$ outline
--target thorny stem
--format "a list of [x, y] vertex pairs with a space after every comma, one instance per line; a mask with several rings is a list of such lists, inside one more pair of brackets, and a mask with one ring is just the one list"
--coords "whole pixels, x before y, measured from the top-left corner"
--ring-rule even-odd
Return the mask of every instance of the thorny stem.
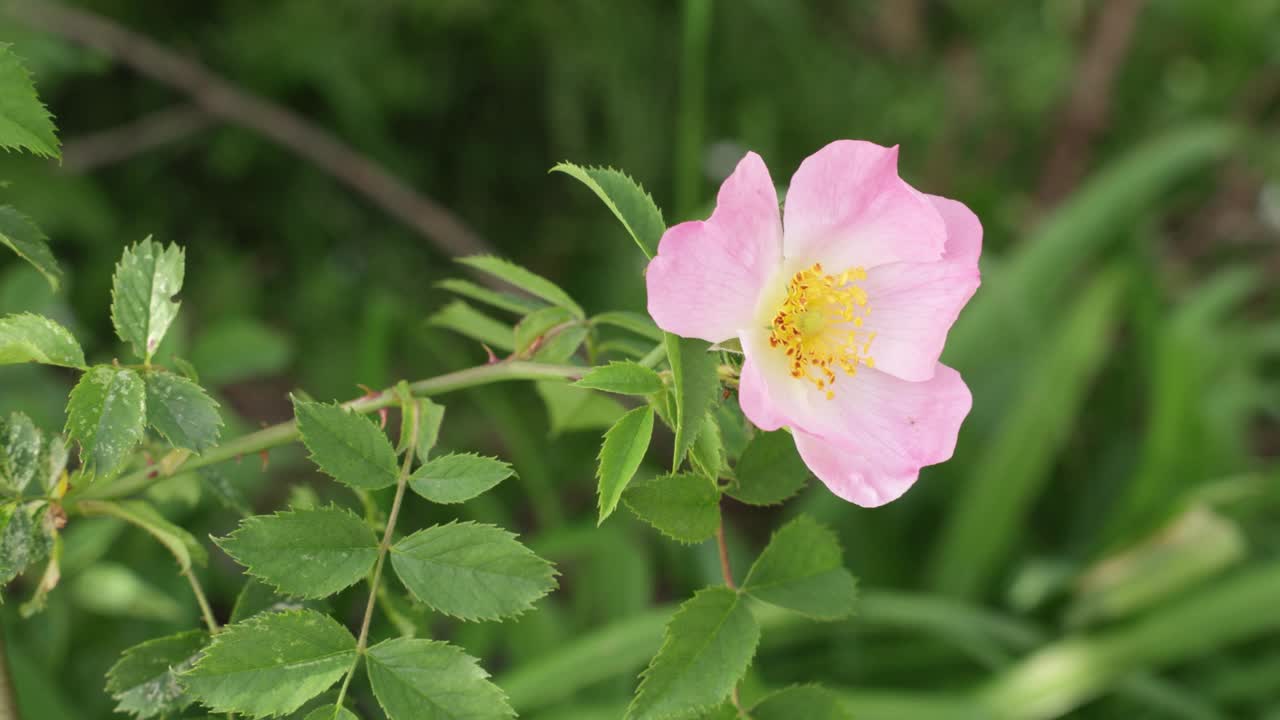
[[204, 620], [211, 634], [215, 634], [219, 632], [221, 628], [214, 615], [211, 607], [201, 585], [189, 566], [181, 572], [187, 579], [191, 586], [202, 614]]
[[[291, 420], [253, 432], [163, 469], [152, 466], [127, 474], [110, 483], [100, 483], [72, 489], [64, 499], [64, 507], [71, 509], [79, 499], [112, 499], [133, 495], [154, 483], [182, 471], [189, 471], [250, 455], [295, 441], [300, 437], [296, 422]], [[416, 396], [431, 396], [462, 389], [498, 382], [518, 380], [570, 379], [579, 377], [591, 368], [521, 361], [505, 361], [470, 368], [411, 383], [410, 390]], [[370, 413], [393, 405], [397, 401], [393, 389], [388, 389], [347, 402], [345, 406], [359, 413]]]
[[411, 404], [410, 431], [408, 444], [404, 452], [404, 459], [397, 480], [396, 490], [381, 543], [378, 549], [378, 554], [370, 581], [370, 591], [357, 642], [356, 655], [345, 677], [336, 701], [333, 720], [337, 720], [352, 678], [367, 648], [368, 635], [372, 618], [377, 601], [380, 578], [391, 543], [417, 446], [418, 438], [419, 408], [417, 404]]

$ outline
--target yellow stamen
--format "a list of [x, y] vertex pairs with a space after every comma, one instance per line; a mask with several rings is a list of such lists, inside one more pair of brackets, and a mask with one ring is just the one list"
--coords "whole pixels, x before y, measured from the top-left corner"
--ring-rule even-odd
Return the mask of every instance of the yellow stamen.
[[820, 263], [794, 274], [789, 282], [786, 295], [774, 316], [769, 341], [771, 347], [782, 349], [789, 360], [791, 377], [809, 380], [829, 400], [835, 397], [833, 387], [837, 378], [833, 366], [853, 376], [859, 364], [874, 368], [874, 362], [868, 352], [876, 334], [863, 332], [864, 316], [870, 313], [867, 292], [855, 283], [866, 280], [865, 268], [855, 267], [834, 275], [825, 275]]

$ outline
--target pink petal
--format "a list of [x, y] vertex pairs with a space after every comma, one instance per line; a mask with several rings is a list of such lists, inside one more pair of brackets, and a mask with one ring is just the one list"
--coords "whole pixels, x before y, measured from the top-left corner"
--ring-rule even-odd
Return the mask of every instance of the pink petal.
[[921, 467], [942, 462], [950, 458], [954, 450], [959, 427], [971, 408], [971, 395], [957, 372], [939, 364], [931, 380], [917, 383], [903, 381], [883, 373], [860, 371], [854, 380], [855, 389], [843, 403], [839, 397], [831, 402], [840, 404], [844, 424], [820, 435], [801, 430], [794, 433], [798, 451], [811, 470], [835, 495], [865, 507], [874, 507], [891, 501], [902, 495], [916, 480]]
[[946, 237], [944, 222], [930, 200], [903, 181], [897, 174], [897, 148], [885, 148], [870, 142], [843, 140], [833, 142], [806, 159], [794, 175], [785, 202], [785, 256], [789, 259], [818, 262], [835, 272], [855, 267], [869, 268], [891, 262], [930, 262], [941, 258]]
[[748, 153], [721, 187], [715, 211], [707, 221], [682, 223], [667, 229], [647, 270], [648, 311], [660, 328], [675, 334], [715, 342], [727, 340], [752, 323], [760, 291], [781, 262], [781, 224], [776, 192], [762, 159], [756, 153]]
[[739, 402], [744, 414], [753, 425], [765, 431], [774, 431], [787, 424], [787, 418], [778, 412], [769, 395], [768, 387], [752, 354], [747, 353], [740, 373], [739, 392]]
[[863, 286], [867, 291], [872, 312], [866, 319], [865, 330], [877, 333], [870, 349], [877, 368], [905, 380], [920, 381], [931, 377], [943, 349], [948, 332], [963, 307], [972, 296], [980, 283], [977, 261], [981, 250], [982, 227], [977, 217], [962, 203], [937, 196], [928, 196], [946, 223], [947, 237], [942, 261], [928, 264], [896, 263], [871, 269]]
[[976, 265], [982, 248], [983, 230], [980, 220], [968, 207], [958, 201], [934, 195], [926, 195], [944, 221], [946, 228], [946, 242], [944, 250], [944, 259], [950, 261], [965, 261]]

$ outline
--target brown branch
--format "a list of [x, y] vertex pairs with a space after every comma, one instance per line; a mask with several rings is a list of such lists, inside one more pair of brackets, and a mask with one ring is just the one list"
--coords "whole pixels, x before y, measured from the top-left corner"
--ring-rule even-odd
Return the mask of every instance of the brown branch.
[[1051, 145], [1052, 149], [1041, 178], [1037, 196], [1037, 204], [1041, 209], [1053, 206], [1070, 192], [1084, 175], [1089, 166], [1095, 139], [1107, 125], [1114, 81], [1124, 61], [1145, 0], [1109, 0], [1101, 5], [1089, 44], [1077, 66], [1071, 91], [1063, 106]]
[[256, 132], [311, 162], [435, 243], [443, 251], [453, 256], [489, 252], [489, 245], [450, 211], [405, 185], [379, 165], [295, 113], [237, 87], [197, 63], [167, 49], [148, 38], [97, 15], [44, 0], [6, 0], [7, 10], [31, 25], [107, 55], [155, 81], [187, 94], [193, 103], [208, 114]]
[[121, 162], [155, 148], [181, 139], [209, 127], [214, 122], [209, 114], [191, 105], [183, 105], [148, 114], [123, 125], [64, 141], [62, 152], [62, 169], [74, 173], [83, 174]]

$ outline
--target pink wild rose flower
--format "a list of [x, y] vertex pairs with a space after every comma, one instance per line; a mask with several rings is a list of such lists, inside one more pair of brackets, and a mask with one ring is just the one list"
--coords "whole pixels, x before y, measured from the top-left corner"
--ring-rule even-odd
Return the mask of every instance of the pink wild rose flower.
[[947, 332], [980, 283], [981, 222], [958, 201], [919, 193], [897, 175], [897, 149], [846, 139], [828, 145], [801, 163], [786, 194], [784, 224], [769, 171], [758, 154], [748, 153], [720, 188], [715, 211], [707, 221], [684, 222], [667, 230], [646, 272], [649, 312], [662, 330], [715, 343], [738, 338], [745, 353], [738, 394], [744, 415], [763, 431], [789, 427], [805, 464], [838, 496], [861, 506], [876, 507], [898, 498], [916, 481], [920, 468], [950, 459], [960, 425], [972, 406], [971, 394], [955, 370], [939, 363]]

